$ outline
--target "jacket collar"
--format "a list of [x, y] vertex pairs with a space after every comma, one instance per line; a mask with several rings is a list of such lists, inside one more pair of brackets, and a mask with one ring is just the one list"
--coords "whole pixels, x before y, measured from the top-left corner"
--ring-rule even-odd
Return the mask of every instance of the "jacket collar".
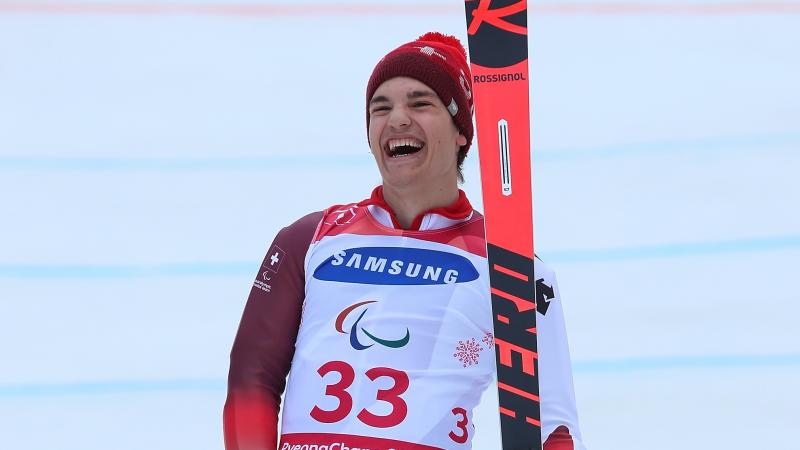
[[[473, 208], [463, 191], [459, 189], [459, 197], [449, 206], [430, 209], [416, 216], [408, 230], [415, 231], [425, 231], [445, 228], [469, 220], [473, 214]], [[372, 192], [370, 198], [359, 203], [363, 206], [367, 206], [372, 215], [385, 226], [397, 229], [402, 229], [393, 210], [384, 199], [382, 186], [377, 186]]]

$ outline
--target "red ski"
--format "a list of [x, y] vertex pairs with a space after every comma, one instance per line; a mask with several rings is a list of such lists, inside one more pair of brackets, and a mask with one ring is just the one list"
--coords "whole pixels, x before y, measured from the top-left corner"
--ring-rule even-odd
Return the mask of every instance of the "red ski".
[[466, 0], [465, 2], [481, 175], [494, 326], [502, 441], [502, 450], [541, 449], [541, 431], [539, 395], [534, 264], [528, 72], [527, 25], [527, 2], [523, 0]]

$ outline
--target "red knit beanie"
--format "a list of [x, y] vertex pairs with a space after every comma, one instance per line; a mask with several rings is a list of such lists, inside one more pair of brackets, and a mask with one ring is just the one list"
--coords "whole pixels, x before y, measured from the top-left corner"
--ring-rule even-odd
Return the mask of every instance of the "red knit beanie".
[[378, 87], [384, 82], [392, 78], [401, 76], [416, 79], [432, 89], [447, 108], [461, 134], [466, 137], [468, 143], [460, 148], [466, 152], [470, 147], [474, 133], [472, 120], [473, 106], [471, 76], [464, 47], [456, 37], [444, 35], [436, 32], [430, 32], [423, 35], [416, 40], [402, 45], [389, 53], [377, 63], [368, 82], [366, 95], [367, 113], [367, 129], [370, 121], [369, 103]]

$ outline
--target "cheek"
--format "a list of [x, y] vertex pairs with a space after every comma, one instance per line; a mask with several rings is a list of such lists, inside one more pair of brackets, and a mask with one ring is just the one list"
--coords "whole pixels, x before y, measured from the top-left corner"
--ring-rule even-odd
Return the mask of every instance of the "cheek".
[[383, 128], [382, 120], [378, 117], [371, 119], [369, 123], [368, 130], [368, 139], [371, 150], [379, 146], [381, 132]]

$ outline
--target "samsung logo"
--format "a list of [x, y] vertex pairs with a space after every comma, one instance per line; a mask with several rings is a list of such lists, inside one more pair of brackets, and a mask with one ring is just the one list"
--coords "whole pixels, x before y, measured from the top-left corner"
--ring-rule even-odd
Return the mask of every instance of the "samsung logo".
[[398, 285], [423, 285], [452, 284], [472, 281], [478, 278], [478, 272], [470, 261], [465, 257], [451, 253], [424, 249], [389, 247], [364, 247], [337, 251], [315, 269], [313, 277], [320, 280], [367, 284]]

